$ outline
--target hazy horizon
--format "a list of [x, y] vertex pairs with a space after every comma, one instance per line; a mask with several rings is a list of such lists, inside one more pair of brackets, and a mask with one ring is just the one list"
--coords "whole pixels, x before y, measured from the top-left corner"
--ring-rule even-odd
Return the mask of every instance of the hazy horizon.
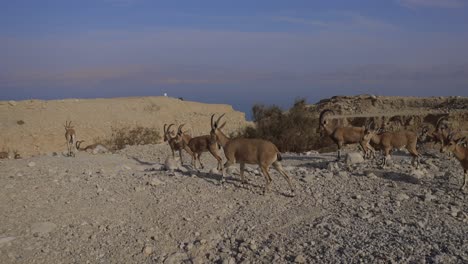
[[232, 3], [219, 1], [205, 1], [196, 3], [189, 1], [156, 2], [147, 0], [87, 0], [78, 2], [66, 1], [20, 1], [0, 2], [0, 100], [84, 98], [105, 98], [135, 96], [161, 96], [165, 93], [191, 101], [232, 104], [235, 109], [249, 114], [254, 103], [275, 104], [287, 109], [295, 99], [304, 97], [311, 103], [336, 95], [372, 94], [394, 96], [468, 96], [468, 0], [327, 1], [326, 3], [311, 3], [307, 1], [237, 1]]

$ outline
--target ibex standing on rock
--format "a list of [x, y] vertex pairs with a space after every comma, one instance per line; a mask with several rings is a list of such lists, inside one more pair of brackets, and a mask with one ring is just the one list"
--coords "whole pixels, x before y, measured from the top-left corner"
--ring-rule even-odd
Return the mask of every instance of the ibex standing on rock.
[[467, 184], [468, 178], [468, 148], [467, 148], [461, 145], [466, 142], [466, 137], [455, 139], [453, 133], [450, 133], [448, 137], [448, 144], [441, 149], [441, 152], [444, 153], [449, 152], [447, 151], [452, 152], [459, 161], [463, 168], [464, 172], [464, 180], [463, 184], [461, 188], [462, 192], [464, 190]]
[[268, 170], [271, 165], [286, 179], [291, 189], [292, 194], [294, 194], [294, 188], [291, 182], [290, 176], [284, 171], [280, 162], [282, 158], [278, 149], [272, 142], [266, 140], [258, 139], [237, 138], [231, 139], [220, 130], [225, 126], [226, 122], [219, 126], [219, 122], [224, 115], [224, 114], [219, 117], [216, 122], [213, 123], [214, 113], [211, 118], [211, 130], [210, 134], [214, 137], [223, 149], [227, 160], [222, 169], [222, 174], [221, 183], [224, 183], [225, 170], [230, 166], [236, 163], [240, 163], [240, 171], [241, 181], [243, 185], [246, 183], [244, 175], [245, 164], [255, 164], [259, 165], [266, 182], [264, 189], [264, 193], [269, 192], [272, 179]]
[[66, 134], [65, 132], [65, 137], [67, 142], [68, 152], [68, 156], [75, 156], [74, 150], [75, 146], [76, 132], [75, 134], [74, 126], [71, 126], [71, 120], [70, 122], [66, 121], [65, 128]]

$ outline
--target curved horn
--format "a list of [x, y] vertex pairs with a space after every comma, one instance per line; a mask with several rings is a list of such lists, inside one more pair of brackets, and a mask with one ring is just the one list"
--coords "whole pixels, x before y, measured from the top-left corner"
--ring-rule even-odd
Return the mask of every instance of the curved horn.
[[164, 124], [163, 129], [164, 134], [167, 134], [167, 129], [166, 131], [167, 124]]
[[323, 124], [323, 120], [326, 113], [331, 112], [334, 116], [335, 112], [330, 109], [326, 109], [324, 110], [320, 113], [319, 119], [320, 125]]
[[179, 125], [177, 134], [181, 135], [182, 133], [181, 128], [182, 130], [182, 127], [186, 124], [182, 124], [180, 125]]
[[211, 119], [211, 128], [214, 129], [214, 125], [213, 121], [215, 114], [212, 114]]
[[436, 124], [436, 129], [438, 130], [439, 128], [440, 130], [441, 122], [444, 120], [448, 121], [448, 116], [444, 116], [440, 118], [439, 118]]
[[218, 127], [219, 122], [221, 119], [225, 114], [224, 113], [219, 117], [218, 118], [215, 124], [217, 128]]
[[170, 128], [175, 125], [173, 123], [171, 124], [167, 127], [167, 133], [168, 137], [171, 137], [171, 133]]
[[86, 140], [82, 140], [80, 141], [76, 141], [75, 145], [77, 150], [80, 150], [80, 147], [81, 143], [85, 141]]

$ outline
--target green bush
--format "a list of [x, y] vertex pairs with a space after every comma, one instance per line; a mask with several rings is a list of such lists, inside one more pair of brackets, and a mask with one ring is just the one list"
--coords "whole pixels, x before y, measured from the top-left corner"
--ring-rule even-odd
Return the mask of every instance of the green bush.
[[161, 139], [159, 132], [156, 128], [151, 128], [139, 126], [134, 127], [124, 127], [118, 128], [112, 127], [112, 133], [109, 139], [99, 140], [97, 141], [106, 146], [112, 150], [116, 150], [123, 149], [127, 145], [139, 145], [154, 144], [158, 143]]
[[253, 106], [252, 110], [253, 114], [253, 120], [255, 123], [255, 127], [246, 127], [241, 136], [249, 138], [260, 138], [272, 141], [282, 152], [288, 151], [291, 152], [303, 152], [314, 149], [319, 149], [325, 145], [317, 132], [318, 122], [317, 116], [313, 108], [307, 105], [305, 99], [297, 99], [290, 111], [284, 112], [277, 106], [267, 106], [259, 104]]

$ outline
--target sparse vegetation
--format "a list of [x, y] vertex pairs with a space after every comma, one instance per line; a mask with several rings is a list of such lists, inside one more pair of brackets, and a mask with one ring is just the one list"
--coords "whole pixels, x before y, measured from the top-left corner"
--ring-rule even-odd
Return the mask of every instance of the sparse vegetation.
[[116, 150], [123, 149], [127, 145], [139, 145], [154, 144], [158, 143], [161, 139], [159, 132], [156, 128], [143, 127], [138, 125], [134, 127], [124, 127], [118, 128], [112, 127], [112, 133], [110, 138], [106, 139], [97, 140], [98, 143], [108, 146], [112, 150]]
[[17, 123], [18, 125], [22, 125], [26, 123], [22, 120], [18, 120]]
[[144, 110], [150, 112], [156, 112], [160, 111], [161, 107], [157, 104], [153, 102], [150, 103], [144, 107]]
[[277, 106], [267, 106], [258, 104], [254, 105], [252, 109], [254, 121], [256, 125], [255, 127], [248, 127], [243, 131], [242, 136], [249, 138], [263, 138], [271, 141], [283, 152], [287, 151], [292, 152], [302, 152], [314, 149], [318, 149], [322, 147], [324, 143], [317, 132], [318, 122], [316, 115], [307, 104], [305, 99], [298, 99], [289, 111], [284, 112]]

